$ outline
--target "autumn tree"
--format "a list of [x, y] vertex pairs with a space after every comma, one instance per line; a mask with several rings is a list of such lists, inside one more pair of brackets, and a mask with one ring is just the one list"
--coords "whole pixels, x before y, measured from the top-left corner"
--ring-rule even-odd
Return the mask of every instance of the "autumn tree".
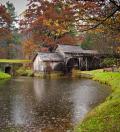
[[81, 47], [84, 49], [92, 50], [96, 50], [99, 51], [99, 52], [104, 54], [105, 53], [111, 54], [115, 53], [119, 53], [118, 52], [119, 43], [116, 39], [112, 38], [110, 34], [106, 32], [105, 33], [101, 32], [103, 33], [99, 32], [94, 32], [94, 33], [92, 32], [88, 32], [90, 33], [86, 33], [84, 37], [84, 41], [82, 42]]
[[120, 25], [119, 24], [120, 7], [120, 1], [116, 0], [91, 0], [85, 0], [73, 1], [71, 0], [71, 4], [73, 5], [74, 12], [76, 19], [76, 25], [78, 30], [82, 32], [82, 31], [86, 31], [98, 28], [99, 29], [103, 27], [106, 27], [115, 31], [115, 30], [117, 31]]
[[11, 36], [10, 29], [8, 28], [11, 23], [12, 23], [12, 19], [10, 15], [7, 11], [5, 6], [1, 4], [0, 7], [0, 53], [1, 51], [0, 57], [7, 57], [6, 54], [6, 47], [4, 47], [8, 44], [6, 44], [6, 40], [10, 40], [11, 38]]
[[35, 53], [36, 50], [37, 52], [38, 47], [39, 46], [35, 45], [32, 39], [28, 39], [30, 40], [26, 40], [22, 43], [23, 51], [24, 55], [26, 59], [31, 59]]
[[9, 13], [12, 20], [12, 21], [9, 25], [9, 29], [14, 32], [16, 30], [16, 26], [15, 25], [17, 22], [18, 21], [17, 18], [15, 11], [15, 7], [14, 6], [12, 2], [11, 4], [8, 0], [8, 2], [6, 2], [6, 11]]
[[71, 17], [72, 10], [71, 10], [72, 8], [70, 4], [68, 3], [64, 3], [64, 1], [33, 1], [29, 0], [28, 8], [26, 11], [25, 20], [22, 20], [21, 23], [22, 26], [25, 27], [24, 24], [28, 25], [28, 28], [29, 32], [32, 31], [32, 36], [36, 43], [38, 42], [39, 46], [41, 43], [41, 46], [48, 46], [53, 47], [57, 44], [61, 43], [62, 42], [64, 44], [73, 44], [77, 43], [76, 34], [77, 32], [75, 27], [74, 26], [74, 19], [73, 14]]
[[[15, 44], [20, 42], [21, 41], [17, 41], [18, 35], [15, 24], [16, 24], [17, 20], [16, 19], [15, 8], [13, 4], [9, 2], [7, 2], [6, 5], [1, 5], [0, 8], [0, 46], [2, 49], [6, 49], [2, 51], [5, 51], [6, 52], [6, 56], [3, 55], [4, 58], [12, 58], [16, 56], [15, 54], [17, 53], [14, 52], [11, 51], [16, 51], [15, 49], [15, 47], [16, 49]], [[14, 53], [14, 55], [12, 54]]]
[[119, 52], [120, 42], [120, 31], [119, 33], [120, 25], [120, 1], [116, 0], [100, 0], [98, 1], [94, 0], [92, 1], [88, 0], [83, 2], [83, 0], [79, 1], [78, 1], [74, 4], [76, 4], [77, 14], [76, 21], [77, 19], [76, 26], [78, 31], [81, 32], [85, 32], [85, 38], [86, 38], [83, 44], [82, 45], [85, 49], [85, 46], [90, 49], [96, 49], [101, 52], [110, 52], [117, 53]]
[[10, 31], [8, 27], [10, 27], [8, 26], [12, 23], [12, 19], [10, 15], [7, 11], [5, 6], [1, 4], [0, 7], [0, 40], [2, 40], [6, 38], [6, 36], [9, 36], [10, 35]]
[[115, 37], [118, 41], [120, 35], [119, 31], [120, 27], [119, 20], [120, 22], [120, 2], [117, 0], [87, 0], [57, 0], [50, 0], [52, 1], [46, 0], [27, 0], [29, 1], [28, 8], [25, 15], [25, 19], [21, 21], [21, 28], [25, 27], [24, 24], [27, 26], [27, 30], [33, 33], [31, 33], [34, 40], [43, 46], [47, 44], [54, 47], [55, 44], [58, 44], [62, 42], [64, 44], [71, 44], [76, 44], [79, 39], [76, 42], [75, 36], [81, 33], [82, 32], [87, 33], [85, 32], [91, 31], [99, 33], [104, 35], [109, 32], [109, 38]]
[[[26, 12], [27, 20], [27, 24], [29, 24], [33, 22], [38, 17], [41, 15], [47, 19], [50, 18], [56, 21], [56, 19], [59, 23], [61, 22], [65, 22], [64, 21], [65, 19], [67, 23], [68, 21], [67, 26], [68, 29], [68, 25], [69, 22], [72, 23], [72, 27], [76, 25], [78, 30], [81, 31], [89, 30], [95, 28], [99, 27], [100, 25], [109, 26], [117, 30], [119, 26], [119, 22], [118, 17], [119, 19], [120, 2], [116, 0], [91, 0], [78, 0], [80, 1], [74, 0], [50, 0], [52, 1], [44, 0], [28, 0], [29, 2], [29, 7], [27, 11]], [[59, 19], [60, 17], [60, 22], [58, 21], [58, 17]], [[46, 21], [48, 20], [44, 20]]]

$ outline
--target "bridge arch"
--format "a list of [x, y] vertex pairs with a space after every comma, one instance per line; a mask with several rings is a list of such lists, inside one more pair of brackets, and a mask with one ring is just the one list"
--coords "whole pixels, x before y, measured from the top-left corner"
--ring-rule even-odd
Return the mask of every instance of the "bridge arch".
[[9, 64], [8, 66], [5, 66], [5, 73], [11, 74], [12, 70], [12, 68]]

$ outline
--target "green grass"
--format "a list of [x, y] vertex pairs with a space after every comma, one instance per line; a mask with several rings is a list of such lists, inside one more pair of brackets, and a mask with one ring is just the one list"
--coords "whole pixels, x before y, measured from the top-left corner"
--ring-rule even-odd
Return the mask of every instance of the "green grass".
[[0, 59], [0, 63], [30, 63], [32, 61], [30, 60], [19, 60], [15, 59], [17, 60], [13, 59], [15, 60], [9, 59]]
[[0, 80], [4, 79], [8, 79], [11, 78], [11, 75], [4, 73], [0, 71]]
[[110, 72], [104, 72], [101, 70], [95, 70], [93, 71], [89, 71], [83, 72], [81, 73], [88, 74], [89, 74], [93, 76], [93, 79], [99, 81], [99, 82], [107, 84], [111, 86], [112, 91], [111, 95], [107, 98], [105, 102], [101, 104], [90, 112], [87, 115], [84, 120], [80, 123], [79, 123], [75, 129], [75, 132], [120, 132], [120, 73]]

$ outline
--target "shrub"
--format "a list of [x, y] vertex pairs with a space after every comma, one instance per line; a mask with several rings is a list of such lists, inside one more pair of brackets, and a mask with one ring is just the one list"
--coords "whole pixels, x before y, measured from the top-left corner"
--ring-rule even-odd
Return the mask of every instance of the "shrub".
[[101, 65], [106, 67], [110, 67], [114, 65], [116, 65], [116, 59], [114, 58], [105, 58], [101, 63]]
[[11, 78], [11, 75], [4, 73], [0, 71], [0, 80], [3, 79], [7, 79]]
[[33, 76], [33, 71], [29, 68], [23, 67], [21, 67], [16, 71], [18, 75], [23, 76]]

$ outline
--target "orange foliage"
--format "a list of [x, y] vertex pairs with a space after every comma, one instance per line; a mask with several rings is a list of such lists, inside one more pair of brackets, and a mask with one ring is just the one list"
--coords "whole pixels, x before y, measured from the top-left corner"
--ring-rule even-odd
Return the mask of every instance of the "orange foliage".
[[12, 19], [10, 15], [7, 11], [4, 5], [1, 4], [0, 7], [0, 40], [6, 39], [7, 38], [11, 38], [10, 33], [9, 26], [12, 22]]
[[43, 47], [39, 50], [42, 52], [48, 52], [49, 49], [47, 47]]
[[[74, 43], [75, 45], [76, 41], [75, 36], [70, 35], [64, 35], [66, 34], [70, 34], [70, 33], [72, 29], [74, 20], [75, 20], [72, 13], [72, 7], [68, 4], [64, 4], [63, 1], [37, 1], [37, 4], [35, 0], [32, 0], [34, 1], [29, 0], [29, 6], [28, 10], [26, 10], [25, 20], [22, 21], [21, 28], [25, 27], [24, 24], [28, 25], [29, 24], [30, 29], [28, 30], [33, 31], [32, 34], [33, 39], [42, 46], [46, 46], [53, 47], [59, 42], [72, 44]], [[68, 38], [66, 37], [68, 36]]]
[[64, 36], [59, 39], [58, 39], [57, 43], [60, 44], [66, 44], [71, 45], [75, 45], [78, 41], [77, 37], [73, 37], [68, 34], [65, 34]]
[[0, 23], [1, 25], [8, 24], [8, 25], [12, 23], [12, 19], [10, 15], [7, 11], [5, 6], [1, 4], [0, 7]]
[[0, 58], [7, 58], [6, 48], [0, 47]]
[[33, 40], [28, 40], [24, 41], [22, 45], [23, 45], [23, 50], [24, 54], [27, 59], [30, 59], [38, 49], [38, 46], [34, 44]]
[[71, 32], [75, 31], [80, 32], [94, 30], [93, 32], [98, 32], [102, 33], [107, 31], [113, 32], [113, 31], [118, 33], [116, 34], [119, 34], [120, 26], [119, 21], [120, 23], [120, 9], [119, 11], [120, 6], [120, 2], [115, 0], [110, 1], [104, 0], [53, 0], [27, 0], [29, 1], [28, 8], [26, 11], [25, 17], [21, 24], [21, 29], [23, 29], [26, 25], [30, 28], [26, 30], [32, 31], [32, 36], [34, 40], [42, 46], [44, 46], [48, 45], [52, 47], [59, 43], [60, 44], [75, 44], [81, 41], [74, 35]]
[[3, 40], [11, 40], [12, 38], [12, 34], [11, 33], [8, 29], [4, 28], [0, 28], [0, 41]]

